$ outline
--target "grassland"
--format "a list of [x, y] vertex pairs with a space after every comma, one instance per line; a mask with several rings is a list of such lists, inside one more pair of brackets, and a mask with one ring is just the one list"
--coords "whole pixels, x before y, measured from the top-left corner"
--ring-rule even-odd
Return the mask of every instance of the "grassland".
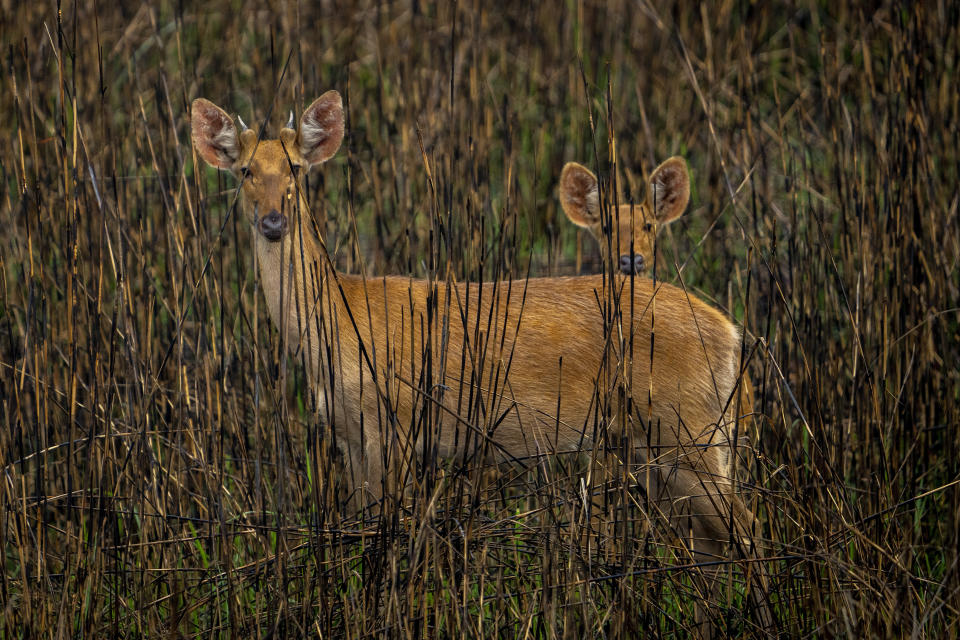
[[960, 5], [944, 2], [851, 7], [839, 2], [663, 4], [614, 0], [556, 3], [303, 2], [107, 3], [94, 1], [22, 4], [1, 0], [0, 132], [0, 538], [3, 542], [0, 637], [687, 637], [693, 630], [696, 573], [656, 531], [626, 478], [609, 478], [608, 530], [583, 537], [582, 460], [544, 459], [529, 471], [421, 462], [412, 494], [386, 505], [381, 518], [357, 518], [342, 508], [331, 431], [318, 424], [302, 364], [280, 352], [258, 286], [248, 224], [233, 206], [236, 182], [198, 162], [189, 142], [189, 103], [202, 95], [272, 132], [327, 88], [342, 92], [348, 112], [348, 135], [339, 155], [307, 180], [316, 225], [343, 271], [473, 279], [598, 272], [603, 269], [592, 241], [565, 220], [554, 191], [563, 163], [578, 160], [614, 182], [606, 197], [637, 201], [656, 162], [679, 153], [691, 164], [693, 196], [687, 215], [662, 235], [655, 273], [726, 309], [745, 329], [744, 350], [760, 416], [744, 472], [744, 492], [757, 514], [775, 626], [761, 631], [743, 593], [748, 564], [726, 565], [727, 589], [711, 603], [717, 629], [736, 636], [957, 637], [960, 633], [960, 224], [958, 220]]

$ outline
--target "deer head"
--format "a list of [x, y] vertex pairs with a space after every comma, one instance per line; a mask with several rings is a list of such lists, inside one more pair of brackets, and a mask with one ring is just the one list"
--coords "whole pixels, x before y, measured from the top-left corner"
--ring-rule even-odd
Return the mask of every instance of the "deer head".
[[312, 166], [324, 162], [333, 156], [340, 147], [344, 134], [344, 116], [341, 96], [335, 91], [328, 91], [314, 101], [301, 116], [299, 130], [295, 130], [292, 111], [286, 126], [281, 129], [279, 139], [259, 140], [256, 130], [247, 128], [240, 119], [243, 130], [238, 133], [233, 121], [224, 110], [204, 98], [194, 100], [191, 113], [193, 143], [199, 154], [208, 164], [219, 169], [232, 171], [242, 182], [241, 190], [246, 211], [260, 236], [270, 242], [279, 242], [290, 230], [289, 218], [295, 210], [293, 206], [306, 206], [299, 183], [300, 176]]
[[689, 201], [690, 187], [687, 165], [681, 157], [675, 156], [658, 166], [651, 175], [646, 200], [640, 205], [623, 204], [618, 207], [610, 207], [608, 220], [612, 223], [609, 229], [604, 228], [606, 218], [601, 212], [597, 177], [588, 168], [573, 162], [566, 164], [561, 174], [559, 193], [562, 208], [572, 222], [588, 230], [598, 242], [605, 260], [608, 247], [612, 247], [616, 264], [621, 272], [627, 274], [641, 274], [652, 264], [656, 237], [659, 230], [682, 215]]

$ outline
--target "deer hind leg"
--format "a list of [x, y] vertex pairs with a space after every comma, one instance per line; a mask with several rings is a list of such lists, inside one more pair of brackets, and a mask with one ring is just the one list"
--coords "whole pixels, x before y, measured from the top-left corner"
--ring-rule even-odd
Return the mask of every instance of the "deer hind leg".
[[[697, 518], [698, 524], [690, 528], [695, 538], [692, 542], [693, 557], [708, 561], [710, 557], [739, 563], [745, 580], [745, 614], [753, 617], [754, 630], [773, 632], [775, 623], [769, 600], [770, 589], [765, 566], [761, 554], [761, 547], [753, 537], [756, 531], [754, 516], [737, 493], [727, 493], [721, 484], [717, 493], [712, 495], [706, 492], [695, 498], [690, 507], [706, 517]], [[713, 600], [718, 603], [724, 602], [723, 573], [731, 574], [729, 565], [721, 564], [702, 572]]]
[[713, 637], [717, 631], [712, 621], [719, 612], [718, 605], [723, 602], [723, 575], [729, 571], [731, 561], [746, 560], [751, 565], [747, 571], [751, 576], [758, 576], [759, 585], [749, 588], [747, 594], [751, 609], [756, 613], [758, 627], [772, 629], [772, 616], [767, 601], [767, 587], [762, 562], [751, 562], [757, 559], [757, 546], [751, 536], [754, 529], [754, 516], [733, 489], [733, 484], [715, 471], [718, 461], [707, 457], [710, 453], [710, 448], [697, 454], [676, 455], [668, 462], [662, 457], [649, 467], [645, 483], [651, 507], [669, 524], [672, 535], [679, 543], [681, 560], [695, 565], [690, 574], [699, 593], [693, 609], [699, 637]]
[[[691, 490], [695, 511], [706, 516], [700, 519], [699, 537], [705, 541], [695, 553], [715, 555], [723, 553], [724, 541], [728, 548], [726, 559], [740, 563], [744, 578], [747, 582], [745, 596], [750, 610], [759, 629], [765, 631], [773, 631], [775, 622], [769, 601], [770, 589], [766, 566], [763, 560], [757, 520], [739, 493], [732, 462], [736, 449], [727, 441], [706, 449], [707, 455], [714, 451], [718, 456], [717, 460], [728, 462], [723, 466], [707, 465], [708, 468], [721, 470], [719, 474], [699, 472], [701, 490], [699, 494]], [[710, 460], [699, 459], [700, 464]]]
[[379, 514], [379, 506], [383, 496], [384, 481], [385, 477], [383, 462], [379, 448], [365, 448], [360, 442], [341, 442], [340, 451], [339, 496], [345, 504], [345, 515], [358, 515], [366, 509], [369, 516]]

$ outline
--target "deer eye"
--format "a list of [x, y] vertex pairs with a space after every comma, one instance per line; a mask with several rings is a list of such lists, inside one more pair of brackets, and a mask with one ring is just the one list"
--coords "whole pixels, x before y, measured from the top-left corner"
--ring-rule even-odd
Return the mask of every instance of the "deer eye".
[[242, 182], [251, 178], [251, 174], [248, 166], [240, 167], [240, 176]]
[[645, 232], [651, 232], [653, 229], [653, 225], [650, 223], [645, 223], [643, 228]]

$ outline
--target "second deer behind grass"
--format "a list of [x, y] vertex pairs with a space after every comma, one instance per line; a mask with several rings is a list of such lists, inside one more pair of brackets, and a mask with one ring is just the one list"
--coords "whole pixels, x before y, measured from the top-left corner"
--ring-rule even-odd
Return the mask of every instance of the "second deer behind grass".
[[[598, 179], [592, 171], [575, 162], [568, 162], [562, 170], [558, 192], [562, 208], [571, 222], [587, 230], [599, 245], [604, 265], [613, 265], [621, 274], [637, 276], [649, 274], [655, 262], [657, 235], [668, 225], [682, 216], [688, 205], [690, 197], [690, 179], [686, 161], [681, 156], [673, 156], [659, 165], [650, 175], [646, 196], [640, 204], [610, 205], [605, 215], [602, 209]], [[740, 379], [739, 404], [735, 402], [745, 430], [755, 429], [753, 387], [749, 375], [744, 371]], [[733, 477], [735, 473], [732, 455], [726, 477]], [[741, 433], [737, 433], [738, 444], [742, 442]], [[737, 430], [730, 429], [731, 436]]]

